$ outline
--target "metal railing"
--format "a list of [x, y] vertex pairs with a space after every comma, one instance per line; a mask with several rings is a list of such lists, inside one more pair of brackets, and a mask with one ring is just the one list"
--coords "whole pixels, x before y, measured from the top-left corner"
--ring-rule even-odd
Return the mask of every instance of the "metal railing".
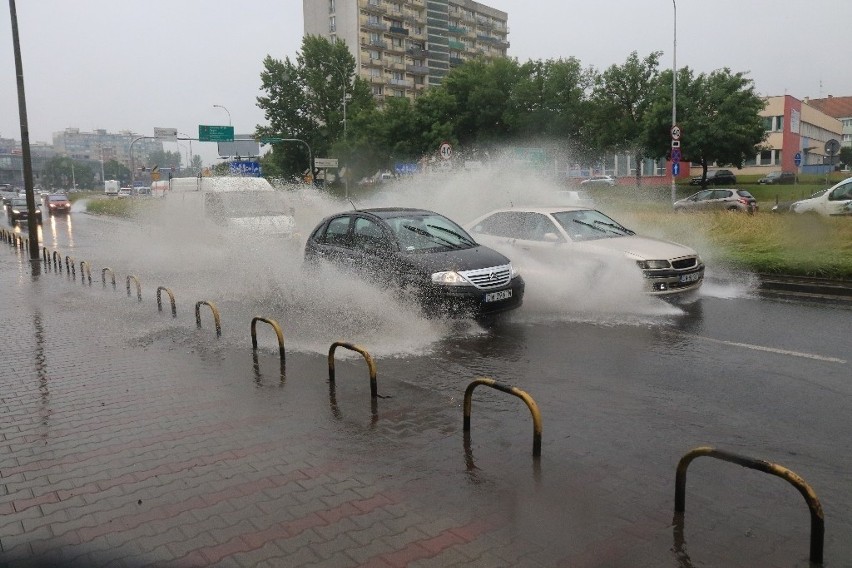
[[251, 327], [252, 349], [256, 352], [258, 343], [257, 345], [256, 325], [258, 321], [264, 322], [272, 326], [276, 334], [279, 346], [279, 353], [282, 366], [285, 364], [286, 358], [283, 333], [278, 323], [274, 320], [258, 316], [251, 319]]
[[76, 260], [68, 255], [66, 255], [65, 260], [66, 270], [69, 276], [73, 277], [73, 279], [76, 279], [76, 270], [75, 268]]
[[195, 303], [195, 315], [197, 328], [201, 329], [201, 323], [200, 306], [205, 305], [209, 306], [211, 310], [214, 319], [217, 337], [221, 337], [221, 323], [219, 311], [215, 305], [211, 302], [202, 300]]
[[135, 283], [137, 292], [137, 297], [139, 302], [143, 301], [142, 300], [141, 289], [141, 285], [138, 278], [134, 275], [128, 275], [126, 279], [126, 284], [127, 296], [130, 297], [131, 295], [131, 288], [130, 283], [132, 279]]
[[105, 289], [106, 283], [106, 273], [109, 272], [111, 276], [111, 281], [113, 289], [116, 289], [116, 281], [114, 271], [108, 267], [104, 267], [101, 272], [102, 272], [102, 284]]
[[474, 389], [480, 385], [485, 385], [505, 393], [513, 395], [523, 400], [531, 412], [534, 427], [533, 444], [533, 457], [540, 457], [541, 453], [542, 422], [540, 412], [534, 400], [528, 393], [513, 386], [501, 384], [493, 379], [487, 378], [479, 378], [470, 383], [465, 391], [463, 409], [464, 415], [463, 432], [470, 432], [470, 419], [472, 403], [472, 394]]
[[707, 446], [701, 446], [690, 451], [679, 460], [676, 473], [675, 513], [683, 515], [685, 508], [685, 493], [687, 468], [696, 457], [706, 456], [737, 464], [741, 466], [777, 476], [785, 480], [794, 486], [804, 498], [809, 508], [811, 521], [810, 554], [810, 561], [816, 563], [823, 563], [824, 529], [824, 515], [819, 499], [813, 490], [799, 475], [784, 467], [773, 463], [755, 459]]
[[170, 299], [171, 309], [172, 314], [173, 318], [177, 318], [176, 310], [176, 306], [174, 294], [172, 292], [169, 288], [163, 286], [159, 286], [156, 291], [156, 298], [157, 302], [158, 312], [162, 312], [162, 307], [161, 292], [164, 291], [167, 293]]
[[91, 274], [91, 270], [88, 262], [84, 260], [80, 261], [81, 280], [81, 284], [84, 284], [84, 276], [87, 276], [89, 286], [91, 286], [92, 280]]
[[370, 383], [371, 398], [375, 400], [378, 396], [377, 391], [377, 372], [375, 363], [371, 355], [363, 348], [348, 342], [339, 341], [334, 343], [329, 347], [328, 357], [329, 379], [331, 383], [335, 383], [335, 364], [334, 353], [339, 346], [361, 354], [367, 363], [369, 373]]

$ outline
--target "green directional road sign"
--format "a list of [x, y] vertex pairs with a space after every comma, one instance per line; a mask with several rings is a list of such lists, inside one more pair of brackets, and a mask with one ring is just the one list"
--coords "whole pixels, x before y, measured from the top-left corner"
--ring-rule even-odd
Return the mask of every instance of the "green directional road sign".
[[199, 141], [230, 142], [234, 140], [234, 130], [233, 126], [207, 125], [199, 125], [199, 133], [198, 137]]

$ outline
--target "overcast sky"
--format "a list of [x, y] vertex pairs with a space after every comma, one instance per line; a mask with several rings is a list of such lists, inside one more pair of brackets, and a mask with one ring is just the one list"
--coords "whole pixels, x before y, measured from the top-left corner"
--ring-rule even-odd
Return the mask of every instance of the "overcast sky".
[[[151, 136], [155, 127], [171, 127], [196, 138], [199, 124], [228, 124], [228, 113], [212, 105], [225, 105], [237, 133], [248, 133], [265, 120], [256, 104], [263, 58], [268, 54], [276, 58], [294, 57], [302, 42], [302, 0], [255, 0], [243, 3], [206, 0], [16, 0], [31, 140], [52, 143], [52, 133], [73, 126], [85, 131], [101, 128], [114, 132], [124, 129]], [[748, 72], [762, 95], [790, 94], [798, 98], [852, 95], [852, 74], [847, 47], [852, 19], [852, 0], [677, 0], [677, 63], [703, 73], [724, 67]], [[662, 67], [672, 66], [674, 20], [672, 0], [490, 0], [487, 4], [508, 13], [510, 55], [521, 61], [575, 56], [585, 65], [600, 68], [622, 63], [634, 49], [642, 57], [655, 50], [663, 51]], [[21, 139], [9, 8], [0, 3], [0, 78], [0, 137]], [[215, 143], [196, 143], [192, 150], [210, 164], [217, 154]]]

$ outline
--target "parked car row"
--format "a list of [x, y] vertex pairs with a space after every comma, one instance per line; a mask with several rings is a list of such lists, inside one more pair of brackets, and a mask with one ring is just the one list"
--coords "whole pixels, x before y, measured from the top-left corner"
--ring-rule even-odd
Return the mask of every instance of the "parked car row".
[[390, 287], [416, 298], [427, 314], [454, 317], [467, 316], [484, 317], [518, 308], [522, 305], [526, 284], [511, 257], [536, 260], [570, 271], [581, 265], [592, 268], [589, 274], [605, 283], [606, 273], [603, 268], [615, 264], [635, 275], [648, 294], [672, 297], [697, 290], [702, 285], [705, 267], [698, 254], [689, 247], [652, 238], [642, 237], [597, 210], [579, 206], [504, 209], [493, 211], [473, 221], [465, 228], [444, 216], [429, 210], [404, 208], [375, 208], [338, 213], [325, 218], [313, 230], [307, 240], [304, 251], [305, 266], [314, 267], [327, 263], [352, 271], [383, 287]]

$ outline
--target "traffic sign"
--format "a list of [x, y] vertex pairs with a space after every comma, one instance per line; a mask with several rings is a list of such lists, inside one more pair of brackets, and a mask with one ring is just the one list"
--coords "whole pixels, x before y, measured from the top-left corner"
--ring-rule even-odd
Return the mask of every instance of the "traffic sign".
[[679, 148], [674, 148], [671, 152], [671, 160], [674, 162], [680, 162], [682, 159], [681, 149]]
[[797, 167], [801, 166], [802, 160], [802, 156], [801, 152], [797, 152], [794, 156], [794, 162]]
[[260, 177], [262, 173], [259, 162], [253, 161], [237, 161], [229, 163], [229, 172], [232, 174], [238, 175]]
[[334, 158], [314, 158], [314, 166], [317, 168], [338, 168], [338, 159]]
[[672, 174], [675, 178], [679, 175], [680, 171], [680, 164], [677, 160], [672, 163]]
[[154, 127], [154, 137], [161, 139], [165, 139], [173, 141], [177, 138], [177, 129], [173, 128], [166, 128]]
[[671, 128], [671, 136], [672, 140], [679, 140], [681, 136], [682, 133], [680, 127], [677, 125], [673, 125]]
[[233, 126], [203, 125], [199, 125], [199, 141], [203, 141], [232, 142], [234, 139], [234, 130]]
[[447, 142], [444, 142], [440, 145], [439, 152], [442, 159], [447, 160], [451, 158], [452, 154], [452, 148], [451, 144]]

